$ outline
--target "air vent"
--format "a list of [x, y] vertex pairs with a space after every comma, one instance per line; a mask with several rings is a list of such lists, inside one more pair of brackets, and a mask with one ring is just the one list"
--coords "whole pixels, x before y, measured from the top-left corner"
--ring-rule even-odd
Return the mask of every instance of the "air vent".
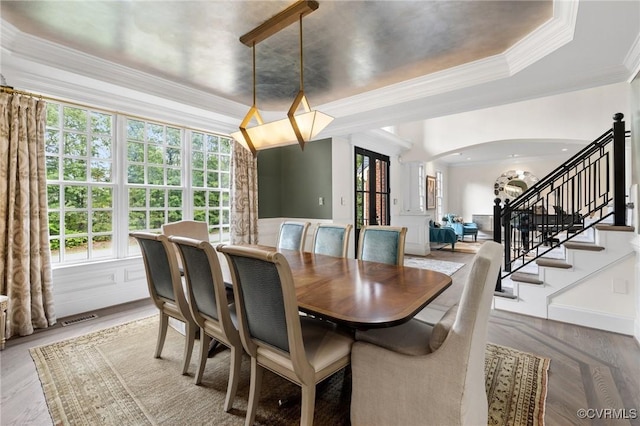
[[91, 315], [86, 315], [72, 319], [68, 320], [61, 321], [61, 325], [63, 326], [67, 326], [75, 324], [82, 322], [88, 321], [99, 317], [95, 314], [89, 314]]

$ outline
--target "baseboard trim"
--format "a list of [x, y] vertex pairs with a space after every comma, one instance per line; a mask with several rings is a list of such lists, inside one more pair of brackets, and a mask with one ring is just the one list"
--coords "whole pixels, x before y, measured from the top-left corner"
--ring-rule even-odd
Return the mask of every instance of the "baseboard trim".
[[635, 329], [635, 318], [624, 317], [611, 314], [570, 306], [555, 304], [548, 305], [548, 319], [579, 325], [626, 335], [633, 336]]

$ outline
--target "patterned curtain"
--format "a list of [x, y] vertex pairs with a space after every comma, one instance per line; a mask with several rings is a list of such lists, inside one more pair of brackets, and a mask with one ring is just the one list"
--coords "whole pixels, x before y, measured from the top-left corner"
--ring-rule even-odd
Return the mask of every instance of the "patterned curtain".
[[258, 244], [258, 195], [257, 172], [257, 161], [254, 157], [251, 152], [238, 143], [234, 141], [231, 170], [232, 176], [231, 199], [231, 244], [238, 244], [243, 243], [250, 244]]
[[32, 334], [35, 328], [45, 328], [56, 323], [52, 286], [51, 262], [48, 233], [47, 193], [45, 163], [45, 143], [46, 103], [29, 96], [2, 92], [0, 96], [0, 293], [9, 297], [6, 336]]

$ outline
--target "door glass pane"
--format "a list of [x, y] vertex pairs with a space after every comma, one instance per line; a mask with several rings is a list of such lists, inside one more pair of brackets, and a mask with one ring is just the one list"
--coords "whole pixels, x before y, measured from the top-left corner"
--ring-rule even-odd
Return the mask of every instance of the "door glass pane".
[[356, 246], [358, 243], [360, 230], [363, 226], [374, 225], [389, 225], [389, 157], [359, 148], [355, 148], [354, 180], [355, 184], [355, 230]]

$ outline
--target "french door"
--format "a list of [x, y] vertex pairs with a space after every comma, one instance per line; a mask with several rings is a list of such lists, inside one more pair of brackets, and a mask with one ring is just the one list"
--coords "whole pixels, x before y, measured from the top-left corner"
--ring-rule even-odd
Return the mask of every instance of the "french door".
[[375, 152], [355, 147], [355, 160], [354, 175], [355, 187], [355, 222], [354, 226], [355, 234], [356, 254], [358, 249], [359, 235], [361, 228], [368, 225], [390, 225], [390, 210], [389, 157]]

